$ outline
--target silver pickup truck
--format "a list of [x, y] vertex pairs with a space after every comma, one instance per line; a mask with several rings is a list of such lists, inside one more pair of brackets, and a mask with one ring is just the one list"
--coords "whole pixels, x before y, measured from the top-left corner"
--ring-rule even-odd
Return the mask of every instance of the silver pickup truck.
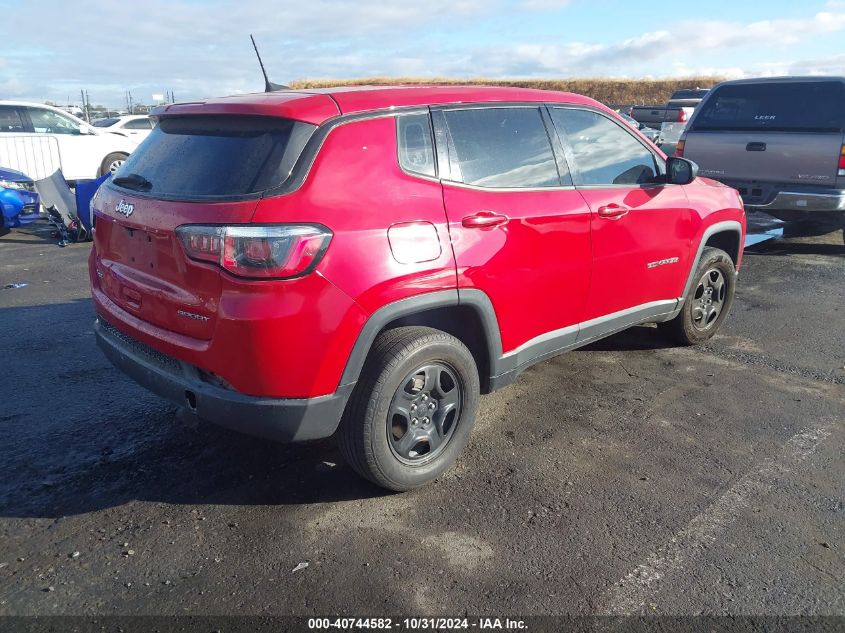
[[787, 222], [798, 221], [826, 232], [845, 226], [845, 77], [789, 77], [731, 81], [717, 84], [704, 99], [689, 122], [675, 152], [699, 164], [701, 175], [718, 180], [740, 191], [747, 209], [762, 211]]
[[695, 89], [683, 89], [674, 92], [665, 106], [634, 106], [631, 110], [630, 116], [640, 123], [650, 128], [659, 130], [666, 123], [683, 123], [689, 120], [695, 108], [710, 90], [696, 87]]

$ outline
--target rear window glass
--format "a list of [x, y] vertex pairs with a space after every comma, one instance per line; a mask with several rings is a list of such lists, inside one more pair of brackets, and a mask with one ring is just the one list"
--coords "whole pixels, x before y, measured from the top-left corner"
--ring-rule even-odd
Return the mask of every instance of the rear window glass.
[[684, 89], [676, 91], [671, 95], [670, 100], [682, 100], [703, 99], [709, 91], [705, 89]]
[[845, 115], [845, 83], [828, 81], [824, 82], [767, 83], [726, 85], [719, 88], [703, 105], [693, 124], [695, 130], [764, 131], [841, 132]]
[[289, 177], [295, 163], [316, 126], [283, 118], [254, 116], [185, 116], [161, 119], [146, 139], [127, 159], [115, 177], [139, 176], [147, 182], [144, 192], [152, 196], [184, 199], [227, 198], [249, 196], [283, 184]]
[[142, 119], [136, 119], [130, 120], [125, 123], [123, 127], [126, 129], [138, 129], [147, 130], [152, 129], [152, 121], [148, 118], [144, 118]]

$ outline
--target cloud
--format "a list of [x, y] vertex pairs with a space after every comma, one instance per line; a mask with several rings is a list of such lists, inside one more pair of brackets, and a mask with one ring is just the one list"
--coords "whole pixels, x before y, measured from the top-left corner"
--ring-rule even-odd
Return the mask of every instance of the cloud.
[[287, 0], [147, 0], [141, 9], [136, 3], [79, 1], [70, 9], [61, 0], [17, 3], [14, 16], [19, 24], [39, 24], [37, 41], [28, 29], [9, 29], [0, 43], [0, 97], [78, 101], [80, 89], [88, 89], [93, 103], [120, 105], [126, 90], [131, 90], [136, 101], [149, 101], [152, 94], [173, 90], [178, 100], [261, 90], [263, 81], [247, 35], [254, 32], [271, 79], [277, 82], [310, 77], [410, 76], [506, 77], [569, 76], [677, 76], [707, 69], [736, 76], [779, 72], [845, 74], [845, 61], [837, 48], [825, 59], [818, 45], [808, 61], [793, 60], [799, 43], [819, 41], [845, 29], [845, 11], [838, 6], [845, 0], [830, 0], [823, 11], [801, 18], [746, 22], [719, 20], [660, 21], [661, 28], [612, 41], [567, 41], [562, 38], [529, 40], [520, 28], [499, 38], [496, 45], [483, 45], [477, 34], [504, 17], [512, 17], [515, 10], [555, 10], [570, 4], [565, 0], [517, 0], [506, 7], [501, 0], [430, 0], [426, 3], [386, 3], [379, 0], [312, 0], [305, 4]]
[[[729, 49], [759, 48], [762, 41], [771, 49], [786, 49], [813, 37], [845, 30], [845, 13], [820, 12], [808, 18], [771, 20], [748, 23], [717, 21], [682, 21], [670, 29], [653, 31], [629, 38], [615, 44], [571, 43], [535, 44], [516, 44], [485, 51], [477, 59], [486, 58], [499, 74], [531, 75], [554, 74], [558, 76], [614, 75], [633, 70], [660, 67], [676, 57], [692, 60], [715, 51], [722, 53]], [[845, 68], [829, 65], [845, 75]]]
[[572, 2], [572, 0], [521, 0], [518, 6], [522, 9], [527, 10], [558, 10], [569, 6]]
[[425, 3], [386, 3], [379, 0], [312, 0], [307, 3], [267, 0], [149, 0], [142, 5], [122, 2], [77, 2], [72, 9], [61, 0], [45, 0], [38, 3], [22, 2], [15, 10], [15, 21], [20, 24], [38, 24], [38, 38], [33, 40], [31, 29], [8, 29], [0, 43], [0, 57], [7, 90], [2, 95], [38, 99], [78, 99], [79, 89], [88, 88], [93, 102], [119, 103], [126, 89], [149, 101], [151, 93], [172, 89], [178, 98], [193, 98], [258, 89], [264, 84], [247, 35], [254, 33], [270, 76], [278, 82], [311, 75], [358, 74], [373, 67], [395, 73], [400, 62], [416, 55], [392, 53], [407, 47], [410, 36], [417, 40], [443, 16], [449, 16], [449, 23], [437, 26], [442, 31], [484, 13], [489, 5], [483, 0], [430, 0]]

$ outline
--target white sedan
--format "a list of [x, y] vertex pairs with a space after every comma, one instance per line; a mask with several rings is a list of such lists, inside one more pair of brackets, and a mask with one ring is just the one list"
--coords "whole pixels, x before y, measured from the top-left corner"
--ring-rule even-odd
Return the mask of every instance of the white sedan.
[[48, 177], [60, 169], [67, 181], [91, 179], [117, 170], [138, 144], [124, 135], [110, 134], [83, 121], [57, 108], [43, 104], [14, 101], [0, 101], [0, 165], [17, 170], [36, 180]]
[[96, 127], [104, 131], [124, 135], [137, 144], [144, 140], [149, 134], [154, 126], [153, 122], [148, 115], [128, 115], [97, 120], [91, 123]]

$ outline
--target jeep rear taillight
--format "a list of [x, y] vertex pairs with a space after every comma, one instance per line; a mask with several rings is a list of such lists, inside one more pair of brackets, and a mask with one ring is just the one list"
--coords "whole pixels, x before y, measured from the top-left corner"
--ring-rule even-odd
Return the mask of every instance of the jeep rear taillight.
[[681, 108], [678, 111], [676, 122], [686, 122], [687, 120], [687, 114], [685, 110]]
[[845, 176], [845, 144], [843, 144], [841, 148], [839, 160], [838, 165], [838, 176], [842, 177]]
[[685, 144], [685, 140], [681, 139], [677, 143], [674, 155], [678, 157], [683, 157], [684, 153]]
[[316, 225], [231, 225], [227, 226], [185, 225], [178, 227], [176, 231], [188, 257], [194, 260], [215, 263], [228, 272], [241, 277], [259, 279], [286, 279], [302, 276], [314, 269], [326, 250], [333, 234], [326, 228]]

